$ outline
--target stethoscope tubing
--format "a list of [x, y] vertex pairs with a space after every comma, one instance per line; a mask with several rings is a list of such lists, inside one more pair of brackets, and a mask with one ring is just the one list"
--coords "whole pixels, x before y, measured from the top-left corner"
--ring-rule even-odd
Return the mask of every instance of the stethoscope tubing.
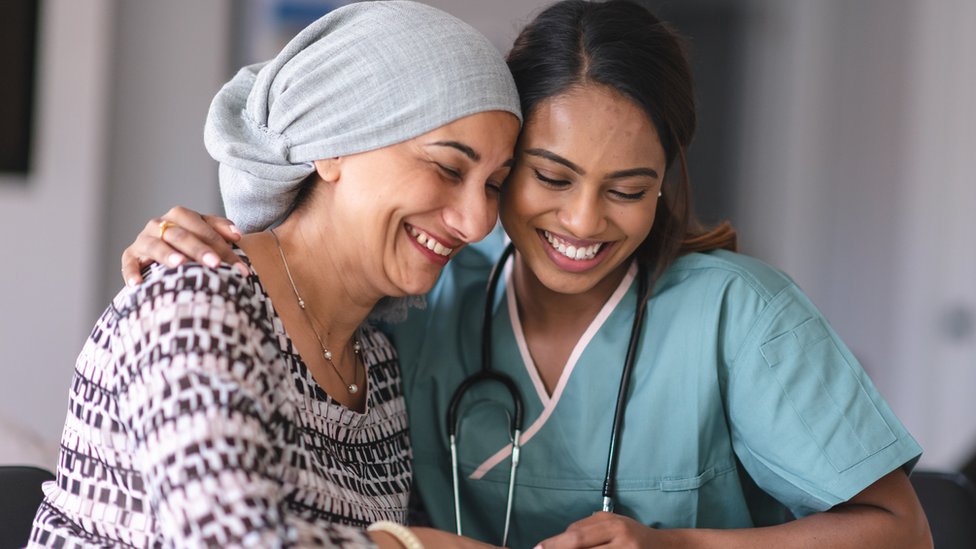
[[604, 481], [602, 497], [602, 512], [613, 512], [617, 458], [616, 450], [619, 444], [631, 375], [635, 361], [645, 313], [647, 306], [646, 302], [648, 295], [646, 275], [644, 276], [643, 269], [638, 268], [638, 302], [631, 332], [620, 381], [613, 420], [607, 463], [607, 469]]

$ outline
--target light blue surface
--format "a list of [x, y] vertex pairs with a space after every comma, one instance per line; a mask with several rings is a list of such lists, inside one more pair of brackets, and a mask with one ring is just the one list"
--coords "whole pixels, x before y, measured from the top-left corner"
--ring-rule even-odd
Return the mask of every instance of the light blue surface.
[[[894, 468], [913, 465], [922, 451], [877, 392], [858, 363], [816, 309], [786, 276], [753, 258], [722, 251], [681, 257], [659, 282], [649, 309], [631, 385], [619, 456], [617, 512], [658, 527], [745, 527], [776, 522], [783, 516], [781, 502], [798, 517], [824, 510], [848, 499]], [[549, 419], [523, 447], [518, 475], [510, 546], [529, 547], [599, 509], [614, 404], [636, 300], [636, 283], [632, 286], [584, 351]], [[415, 459], [416, 485], [435, 526], [450, 531], [454, 526], [445, 413], [450, 397], [463, 378], [479, 369], [481, 318], [488, 270], [501, 249], [499, 237], [462, 252], [446, 269], [424, 310], [413, 311], [409, 320], [391, 329], [401, 357]], [[460, 435], [462, 476], [466, 477], [508, 442], [507, 417], [499, 405], [509, 398], [489, 387], [467, 397]], [[464, 533], [492, 543], [500, 543], [510, 462], [506, 459], [480, 479], [461, 481]], [[494, 367], [512, 376], [524, 394], [527, 430], [545, 410], [518, 351], [502, 281], [496, 299], [494, 322]]]

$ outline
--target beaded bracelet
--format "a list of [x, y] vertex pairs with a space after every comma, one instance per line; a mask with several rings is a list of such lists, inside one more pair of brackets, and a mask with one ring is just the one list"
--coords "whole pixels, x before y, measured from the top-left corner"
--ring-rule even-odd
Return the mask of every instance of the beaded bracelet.
[[424, 549], [423, 545], [417, 536], [408, 528], [395, 522], [386, 520], [381, 520], [374, 523], [367, 527], [367, 531], [380, 531], [388, 533], [394, 537], [407, 549]]

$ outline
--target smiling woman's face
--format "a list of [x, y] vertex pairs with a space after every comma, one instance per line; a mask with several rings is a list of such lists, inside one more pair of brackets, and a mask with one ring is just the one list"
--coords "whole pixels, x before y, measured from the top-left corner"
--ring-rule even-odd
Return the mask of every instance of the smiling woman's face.
[[541, 102], [526, 122], [517, 153], [516, 166], [503, 193], [500, 217], [529, 271], [546, 288], [562, 294], [580, 294], [598, 287], [615, 286], [626, 271], [629, 258], [648, 235], [653, 224], [658, 197], [665, 171], [665, 154], [654, 126], [643, 110], [622, 95], [604, 86], [585, 85]]
[[496, 223], [499, 191], [511, 168], [513, 147], [519, 128], [518, 118], [508, 112], [490, 111], [467, 116], [405, 142], [363, 153], [315, 162], [320, 178], [329, 183], [330, 197], [318, 202], [328, 209], [316, 214], [337, 231], [335, 246], [349, 249], [347, 257], [359, 258], [348, 269], [358, 268], [360, 281], [384, 295], [397, 296], [425, 293], [431, 289], [445, 264], [466, 244], [482, 239]]

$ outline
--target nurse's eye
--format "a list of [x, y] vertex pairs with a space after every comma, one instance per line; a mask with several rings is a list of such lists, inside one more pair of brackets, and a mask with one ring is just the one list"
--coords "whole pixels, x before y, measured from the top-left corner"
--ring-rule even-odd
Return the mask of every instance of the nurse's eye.
[[629, 193], [618, 190], [610, 190], [609, 193], [616, 198], [620, 200], [629, 201], [637, 201], [645, 197], [647, 193], [646, 189], [641, 191], [633, 193]]
[[543, 174], [537, 170], [533, 170], [535, 177], [541, 182], [545, 185], [554, 188], [562, 188], [570, 185], [570, 181], [561, 179], [557, 179], [549, 177]]

